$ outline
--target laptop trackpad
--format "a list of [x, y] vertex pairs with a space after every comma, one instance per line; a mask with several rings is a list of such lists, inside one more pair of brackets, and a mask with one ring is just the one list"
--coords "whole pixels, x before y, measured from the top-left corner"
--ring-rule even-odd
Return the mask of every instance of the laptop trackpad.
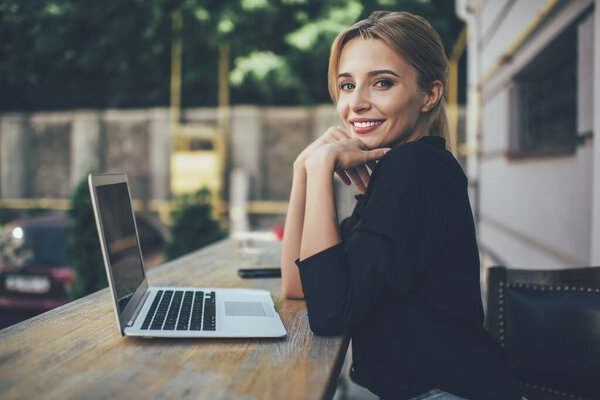
[[267, 315], [261, 303], [257, 302], [245, 302], [225, 301], [225, 316], [265, 316]]

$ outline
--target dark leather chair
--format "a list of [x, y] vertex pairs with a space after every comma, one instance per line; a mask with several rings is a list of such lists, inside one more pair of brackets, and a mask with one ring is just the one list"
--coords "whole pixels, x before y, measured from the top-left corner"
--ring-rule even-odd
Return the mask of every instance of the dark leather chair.
[[510, 367], [515, 375], [524, 385], [525, 391], [524, 395], [528, 400], [545, 399], [551, 400], [566, 399], [600, 399], [600, 267], [594, 267], [558, 270], [518, 270], [499, 266], [488, 269], [486, 327], [494, 339], [505, 349]]

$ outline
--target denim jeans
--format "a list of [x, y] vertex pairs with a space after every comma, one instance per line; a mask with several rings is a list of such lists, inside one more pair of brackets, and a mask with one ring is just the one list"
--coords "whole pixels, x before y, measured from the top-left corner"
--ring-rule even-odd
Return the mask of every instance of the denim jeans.
[[428, 400], [432, 399], [439, 400], [466, 400], [465, 398], [454, 395], [439, 389], [433, 389], [431, 390], [408, 400]]
[[[439, 389], [433, 389], [431, 390], [408, 400], [464, 400], [468, 400], [463, 397], [457, 396]], [[528, 400], [524, 397], [522, 397], [522, 400]]]

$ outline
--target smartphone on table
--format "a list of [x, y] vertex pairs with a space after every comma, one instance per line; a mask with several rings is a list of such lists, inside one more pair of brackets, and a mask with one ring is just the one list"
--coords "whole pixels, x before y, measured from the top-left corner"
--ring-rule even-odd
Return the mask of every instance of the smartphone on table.
[[238, 275], [242, 278], [274, 278], [281, 277], [281, 268], [246, 268], [238, 270]]

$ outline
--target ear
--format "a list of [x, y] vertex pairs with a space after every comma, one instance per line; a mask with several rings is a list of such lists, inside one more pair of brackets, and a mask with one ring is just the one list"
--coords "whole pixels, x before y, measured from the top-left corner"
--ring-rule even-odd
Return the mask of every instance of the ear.
[[427, 112], [434, 108], [435, 106], [440, 100], [443, 94], [444, 87], [441, 81], [437, 80], [433, 82], [430, 90], [424, 94], [423, 100], [424, 100], [421, 110], [423, 112]]

